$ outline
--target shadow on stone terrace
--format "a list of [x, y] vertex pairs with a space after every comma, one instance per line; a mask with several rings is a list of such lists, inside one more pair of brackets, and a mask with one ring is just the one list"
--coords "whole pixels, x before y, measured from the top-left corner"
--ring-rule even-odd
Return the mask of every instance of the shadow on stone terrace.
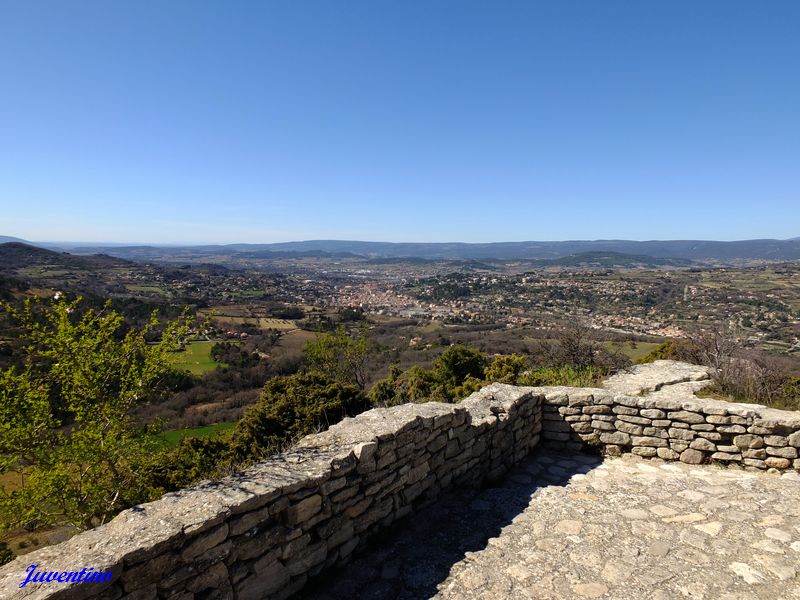
[[295, 598], [306, 600], [405, 600], [429, 598], [437, 594], [437, 585], [446, 579], [453, 565], [464, 559], [466, 553], [480, 551], [507, 525], [528, 506], [531, 496], [541, 487], [566, 485], [572, 475], [589, 472], [601, 463], [601, 458], [590, 454], [542, 449], [535, 452], [498, 483], [482, 489], [457, 489], [445, 494], [434, 503], [396, 523], [373, 538], [367, 546], [357, 553], [348, 565], [322, 574], [311, 581]]

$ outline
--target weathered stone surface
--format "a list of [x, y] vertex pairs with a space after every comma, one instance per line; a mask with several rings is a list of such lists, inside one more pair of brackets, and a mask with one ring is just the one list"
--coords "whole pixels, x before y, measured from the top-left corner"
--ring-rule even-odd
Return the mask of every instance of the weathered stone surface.
[[767, 456], [767, 453], [765, 449], [761, 448], [761, 449], [746, 450], [742, 450], [742, 454], [744, 458], [760, 459], [764, 460]]
[[627, 433], [621, 432], [616, 432], [614, 433], [602, 433], [600, 436], [600, 441], [604, 444], [617, 445], [621, 445], [623, 446], [631, 444], [631, 437]]
[[684, 463], [691, 464], [701, 464], [704, 460], [704, 454], [700, 451], [693, 449], [687, 449], [680, 453], [680, 461]]
[[649, 419], [643, 417], [624, 415], [618, 415], [618, 420], [640, 425], [647, 426], [651, 425], [652, 421]]
[[657, 456], [665, 460], [679, 460], [679, 453], [678, 453], [672, 449], [668, 448], [662, 448], [656, 448]]
[[651, 419], [662, 419], [666, 416], [665, 412], [658, 409], [642, 409], [640, 412], [641, 416]]
[[717, 427], [717, 431], [728, 434], [742, 434], [748, 431], [744, 426], [738, 425], [731, 425], [729, 426], [721, 426]]
[[667, 447], [669, 443], [665, 439], [656, 437], [640, 436], [634, 436], [631, 438], [633, 446]]
[[768, 446], [772, 446], [781, 447], [787, 446], [788, 442], [787, 438], [782, 436], [772, 435], [768, 435], [763, 438], [765, 442]]
[[633, 435], [642, 435], [643, 431], [643, 426], [634, 424], [622, 421], [616, 421], [612, 427], [619, 431], [621, 431]]
[[[518, 598], [573, 600], [584, 598], [614, 598], [630, 600], [670, 600], [680, 598], [776, 600], [800, 595], [797, 555], [800, 550], [800, 534], [787, 525], [798, 512], [795, 499], [800, 492], [800, 482], [784, 482], [765, 473], [739, 472], [712, 466], [696, 467], [679, 463], [661, 464], [627, 455], [584, 470], [584, 456], [561, 453], [535, 455], [500, 485], [466, 497], [462, 493], [445, 496], [402, 528], [391, 544], [361, 555], [355, 563], [303, 596], [303, 600], [346, 600], [369, 597], [378, 600], [433, 598], [440, 600], [472, 600]], [[769, 541], [776, 552], [752, 547], [761, 540]], [[560, 476], [549, 474], [549, 467], [559, 464], [564, 471]], [[512, 476], [517, 473], [539, 472], [533, 479]], [[426, 539], [424, 552], [420, 553], [419, 539]]]
[[632, 366], [627, 370], [606, 380], [603, 385], [608, 390], [632, 396], [637, 396], [643, 393], [656, 391], [666, 386], [684, 382], [709, 380], [708, 368], [667, 360], [659, 360], [652, 363]]
[[793, 459], [798, 457], [798, 450], [793, 447], [772, 447], [768, 446], [766, 449], [766, 453], [771, 456], [776, 456], [789, 459]]
[[685, 411], [676, 411], [668, 413], [668, 418], [673, 420], [690, 424], [696, 424], [705, 422], [705, 417], [697, 413]]
[[799, 430], [789, 435], [787, 439], [788, 444], [796, 448], [800, 448], [800, 428]]
[[714, 452], [718, 449], [715, 444], [704, 438], [698, 438], [690, 443], [690, 448], [692, 449], [704, 451]]
[[618, 428], [611, 422], [598, 420], [593, 420], [591, 423], [591, 427], [598, 430], [603, 431], [614, 431]]
[[281, 589], [286, 586], [290, 579], [290, 575], [287, 569], [279, 561], [275, 561], [265, 566], [259, 574], [254, 574], [242, 580], [236, 588], [236, 596], [237, 600], [260, 600]]
[[653, 447], [635, 446], [631, 449], [631, 453], [639, 456], [646, 457], [653, 457], [657, 455], [657, 448]]
[[213, 530], [202, 535], [198, 535], [189, 542], [181, 552], [181, 557], [185, 562], [199, 556], [211, 548], [221, 543], [227, 538], [229, 527], [227, 523], [224, 523]]
[[791, 461], [785, 458], [770, 456], [765, 461], [765, 463], [768, 468], [783, 469], [787, 469], [791, 466]]
[[730, 461], [738, 461], [742, 460], [741, 454], [733, 454], [726, 452], [716, 452], [711, 455], [711, 459], [714, 460], [729, 462]]
[[694, 432], [687, 429], [671, 428], [667, 431], [670, 438], [675, 439], [686, 441], [690, 441], [694, 440], [697, 434]]
[[306, 520], [316, 514], [321, 510], [322, 502], [322, 497], [317, 493], [302, 500], [298, 503], [288, 508], [283, 514], [287, 524], [296, 524]]
[[756, 449], [764, 447], [764, 440], [760, 436], [752, 435], [738, 435], [733, 438], [733, 444], [741, 449]]

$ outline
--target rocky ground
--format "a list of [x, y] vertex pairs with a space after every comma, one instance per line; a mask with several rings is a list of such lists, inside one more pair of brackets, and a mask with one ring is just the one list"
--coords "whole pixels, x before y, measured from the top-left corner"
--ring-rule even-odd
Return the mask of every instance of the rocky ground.
[[569, 599], [594, 598], [634, 600], [705, 599], [711, 600], [800, 599], [800, 477], [797, 473], [778, 474], [647, 460], [631, 455], [603, 461], [585, 454], [561, 455], [539, 451], [522, 464], [499, 485], [476, 492], [453, 492], [394, 528], [339, 572], [323, 576], [304, 592], [304, 598], [321, 600], [442, 598], [451, 599]]
[[603, 382], [603, 388], [616, 392], [628, 395], [643, 395], [663, 397], [692, 397], [696, 391], [710, 385], [710, 368], [671, 360], [657, 360], [656, 362], [639, 365], [635, 365], [610, 377]]

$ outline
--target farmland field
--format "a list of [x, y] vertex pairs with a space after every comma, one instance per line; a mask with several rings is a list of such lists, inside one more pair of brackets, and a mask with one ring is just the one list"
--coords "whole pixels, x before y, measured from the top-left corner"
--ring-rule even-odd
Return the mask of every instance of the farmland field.
[[294, 330], [283, 335], [277, 345], [279, 347], [288, 353], [301, 353], [307, 341], [312, 341], [316, 338], [316, 334], [314, 332], [303, 330]]
[[225, 364], [216, 362], [210, 355], [211, 348], [214, 344], [211, 342], [195, 342], [187, 345], [185, 350], [175, 353], [170, 356], [171, 362], [174, 367], [179, 370], [186, 370], [195, 375], [201, 375], [217, 368], [226, 366]]
[[157, 294], [165, 296], [169, 295], [167, 291], [163, 288], [159, 286], [155, 285], [133, 284], [126, 284], [126, 288], [131, 292], [148, 293]]
[[204, 310], [199, 313], [203, 317], [211, 317], [213, 322], [223, 327], [245, 326], [244, 325], [257, 327], [264, 330], [269, 329], [285, 331], [293, 330], [297, 328], [296, 322], [286, 319], [268, 317], [264, 316], [267, 312], [263, 310], [258, 310], [246, 305], [229, 305], [215, 307], [210, 310]]
[[294, 329], [297, 327], [295, 323], [287, 319], [267, 318], [259, 318], [258, 320], [260, 328], [266, 329], [289, 330]]

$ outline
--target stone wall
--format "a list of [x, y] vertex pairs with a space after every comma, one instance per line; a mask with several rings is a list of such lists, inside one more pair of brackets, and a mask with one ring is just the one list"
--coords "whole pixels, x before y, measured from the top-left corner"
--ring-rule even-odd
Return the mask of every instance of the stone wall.
[[536, 392], [545, 395], [543, 410], [543, 437], [548, 444], [574, 449], [587, 445], [600, 447], [606, 455], [617, 455], [623, 452], [694, 464], [714, 461], [759, 469], [800, 470], [800, 413], [771, 409], [760, 405], [732, 403], [694, 396], [696, 392], [710, 384], [710, 369], [677, 361], [660, 360], [649, 364], [635, 366], [604, 381], [603, 388], [536, 388]]
[[[539, 440], [542, 398], [530, 390], [505, 386], [478, 393], [456, 405], [431, 403], [372, 410], [304, 439], [291, 451], [269, 458], [236, 477], [204, 483], [123, 512], [110, 523], [22, 557], [0, 569], [0, 599], [32, 598], [127, 600], [236, 598], [240, 600], [288, 597], [325, 568], [346, 562], [355, 549], [380, 529], [436, 498], [442, 490], [458, 485], [476, 485], [499, 476], [530, 453]], [[46, 572], [76, 572], [86, 568], [113, 573], [113, 579], [106, 583], [31, 583], [19, 588], [31, 563]]]
[[722, 401], [667, 395], [627, 396], [606, 389], [576, 388], [537, 388], [544, 396], [542, 438], [549, 444], [574, 449], [587, 445], [600, 447], [606, 455], [618, 455], [623, 452], [694, 464], [715, 461], [740, 464], [752, 468], [785, 470], [794, 468], [800, 471], [800, 413], [770, 409], [762, 406], [730, 403]]
[[[343, 563], [376, 532], [437, 498], [442, 491], [455, 486], [475, 486], [500, 477], [540, 442], [568, 449], [593, 447], [611, 456], [624, 452], [693, 464], [711, 461], [737, 463], [747, 468], [800, 469], [800, 414], [693, 397], [692, 393], [709, 379], [706, 370], [665, 360], [606, 381], [606, 388], [530, 388], [493, 384], [455, 405], [432, 403], [371, 410], [304, 439], [290, 451], [267, 459], [235, 477], [201, 484], [125, 511], [108, 524], [24, 556], [0, 569], [0, 599], [24, 598], [126, 600], [234, 598], [238, 600], [288, 597], [325, 569]], [[32, 563], [45, 572], [75, 572], [85, 568], [114, 573], [107, 583], [44, 583], [19, 587]]]

